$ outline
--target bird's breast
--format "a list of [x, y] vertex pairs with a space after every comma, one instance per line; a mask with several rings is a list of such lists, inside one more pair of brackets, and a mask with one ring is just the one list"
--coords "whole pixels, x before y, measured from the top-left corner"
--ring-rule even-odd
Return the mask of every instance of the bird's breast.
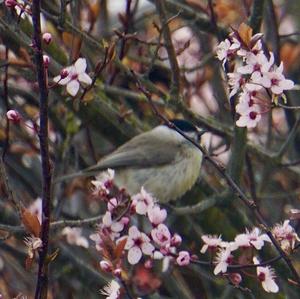
[[145, 190], [151, 193], [161, 202], [166, 202], [177, 199], [187, 192], [195, 183], [199, 175], [202, 161], [202, 154], [199, 150], [192, 146], [189, 146], [184, 149], [184, 154], [180, 153], [174, 158], [174, 163], [165, 165], [143, 168], [125, 168], [116, 170], [115, 182], [120, 187], [125, 187], [129, 194], [133, 195], [139, 192], [142, 186], [144, 186]]

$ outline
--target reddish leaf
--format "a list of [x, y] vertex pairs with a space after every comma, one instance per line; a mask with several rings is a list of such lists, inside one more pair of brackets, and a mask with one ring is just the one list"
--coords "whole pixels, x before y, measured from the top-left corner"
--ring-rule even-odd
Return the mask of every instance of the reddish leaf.
[[23, 209], [22, 212], [21, 219], [27, 231], [35, 236], [35, 237], [39, 237], [40, 236], [41, 226], [37, 216], [34, 214], [33, 214], [26, 209]]
[[114, 257], [115, 255], [116, 259], [120, 259], [121, 256], [127, 241], [127, 238], [124, 238], [124, 239], [120, 241], [116, 247], [114, 253]]

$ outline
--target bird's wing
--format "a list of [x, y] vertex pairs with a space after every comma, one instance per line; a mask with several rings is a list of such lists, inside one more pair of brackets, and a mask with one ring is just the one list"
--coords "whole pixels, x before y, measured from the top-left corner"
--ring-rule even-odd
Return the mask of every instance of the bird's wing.
[[[173, 145], [170, 140], [167, 140], [161, 136], [154, 134], [150, 131], [139, 135], [135, 137], [117, 149], [117, 150], [100, 160], [97, 164], [86, 169], [88, 172], [107, 169], [108, 168], [116, 168], [129, 166], [132, 167], [137, 167], [141, 166], [146, 167], [171, 163], [175, 157], [177, 151], [180, 145], [174, 142]], [[153, 141], [149, 144], [149, 140]]]

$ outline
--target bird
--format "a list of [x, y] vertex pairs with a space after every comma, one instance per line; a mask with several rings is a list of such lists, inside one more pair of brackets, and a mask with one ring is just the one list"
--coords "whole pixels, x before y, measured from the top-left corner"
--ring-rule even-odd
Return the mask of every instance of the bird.
[[[64, 181], [79, 176], [93, 176], [108, 169], [112, 169], [115, 171], [114, 182], [119, 188], [125, 188], [127, 192], [131, 195], [138, 193], [142, 187], [148, 192], [152, 194], [159, 202], [165, 203], [176, 200], [184, 195], [195, 184], [200, 173], [203, 155], [200, 149], [174, 129], [166, 124], [162, 124], [157, 126], [151, 130], [140, 134], [134, 137], [103, 158], [96, 164], [81, 171], [58, 178], [56, 182]], [[208, 131], [203, 130], [187, 121], [182, 119], [175, 119], [170, 122], [187, 136], [197, 143], [201, 142], [201, 136]]]

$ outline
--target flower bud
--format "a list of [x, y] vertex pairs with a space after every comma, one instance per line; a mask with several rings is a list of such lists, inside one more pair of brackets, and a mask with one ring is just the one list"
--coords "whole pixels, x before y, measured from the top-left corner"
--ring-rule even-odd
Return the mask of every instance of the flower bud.
[[232, 284], [234, 285], [238, 285], [240, 284], [242, 280], [242, 276], [238, 273], [230, 273], [229, 276], [229, 278]]
[[148, 259], [144, 264], [145, 268], [147, 269], [151, 269], [153, 266], [153, 260], [152, 259]]
[[121, 278], [122, 270], [119, 268], [115, 269], [113, 272], [114, 276], [119, 277], [117, 278]]
[[60, 75], [61, 79], [62, 79], [66, 78], [69, 74], [69, 71], [66, 69], [62, 69], [60, 73]]
[[50, 63], [50, 57], [47, 55], [43, 55], [43, 61], [45, 68], [48, 68]]
[[171, 241], [171, 245], [174, 246], [178, 246], [182, 243], [182, 239], [181, 236], [175, 233], [172, 238]]
[[184, 266], [189, 264], [190, 262], [190, 256], [189, 252], [185, 251], [180, 251], [176, 260], [177, 264], [181, 266]]
[[10, 122], [11, 121], [16, 124], [17, 124], [21, 121], [21, 117], [19, 113], [15, 110], [9, 110], [8, 112], [7, 110], [6, 116], [7, 114], [7, 118]]
[[14, 0], [5, 0], [5, 3], [6, 7], [10, 8], [14, 8], [16, 6], [17, 2]]
[[51, 43], [52, 39], [52, 35], [49, 33], [47, 32], [43, 34], [42, 38], [43, 40], [47, 45]]
[[100, 260], [100, 264], [99, 262], [101, 270], [105, 272], [110, 272], [112, 271], [112, 267], [110, 263], [108, 261], [102, 260], [101, 262]]

